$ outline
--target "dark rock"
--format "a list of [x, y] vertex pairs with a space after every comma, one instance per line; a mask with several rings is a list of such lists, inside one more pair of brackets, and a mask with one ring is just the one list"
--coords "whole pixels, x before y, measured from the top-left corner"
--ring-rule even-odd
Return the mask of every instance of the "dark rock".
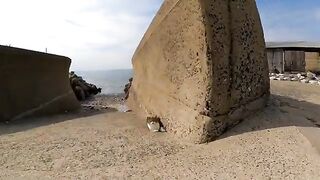
[[130, 78], [129, 81], [129, 83], [125, 85], [124, 94], [125, 92], [125, 99], [126, 101], [129, 97], [129, 92], [132, 84], [133, 78]]
[[74, 92], [76, 96], [79, 101], [82, 101], [86, 99], [86, 96], [84, 90], [79, 86], [75, 86], [73, 89]]
[[81, 101], [85, 100], [90, 97], [97, 94], [101, 93], [101, 88], [97, 88], [95, 85], [88, 83], [80, 76], [78, 76], [72, 71], [71, 73], [70, 71], [69, 77], [71, 86], [78, 100]]

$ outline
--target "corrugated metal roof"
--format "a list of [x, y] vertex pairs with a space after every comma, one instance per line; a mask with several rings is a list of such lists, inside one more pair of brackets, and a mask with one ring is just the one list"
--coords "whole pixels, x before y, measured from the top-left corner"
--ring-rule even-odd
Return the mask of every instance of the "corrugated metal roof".
[[269, 48], [320, 48], [320, 42], [310, 42], [302, 41], [299, 41], [295, 42], [266, 42], [266, 47]]

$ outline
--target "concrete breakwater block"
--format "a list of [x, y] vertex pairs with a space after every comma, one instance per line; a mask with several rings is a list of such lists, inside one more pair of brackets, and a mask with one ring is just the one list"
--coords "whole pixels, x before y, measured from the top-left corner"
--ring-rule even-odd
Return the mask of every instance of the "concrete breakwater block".
[[71, 88], [69, 80], [69, 69], [71, 62], [70, 58], [43, 53], [4, 46], [0, 46], [0, 74], [1, 78], [0, 99], [0, 121], [9, 121], [29, 117], [34, 117], [68, 112], [80, 108], [80, 105], [75, 96]]
[[264, 107], [269, 94], [270, 85], [263, 32], [257, 8], [254, 0], [232, 0], [226, 1], [204, 0], [191, 1], [187, 0], [165, 0], [139, 45], [133, 57], [134, 76], [128, 101], [128, 105], [132, 110], [145, 117], [160, 117], [168, 132], [193, 142], [200, 143], [211, 141], [252, 113]]

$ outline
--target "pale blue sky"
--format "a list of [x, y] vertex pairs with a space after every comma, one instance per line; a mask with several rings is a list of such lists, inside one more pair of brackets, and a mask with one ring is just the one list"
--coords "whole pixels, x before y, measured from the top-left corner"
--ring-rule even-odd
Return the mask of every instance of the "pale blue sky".
[[[40, 51], [44, 51], [48, 48], [49, 53], [60, 54], [70, 57], [73, 61], [72, 66], [72, 70], [91, 70], [131, 68], [131, 58], [134, 51], [152, 19], [162, 2], [162, 0], [0, 0], [0, 20], [1, 24], [0, 33], [0, 44], [7, 45]], [[294, 41], [298, 40], [313, 41], [320, 41], [320, 1], [316, 0], [257, 0], [258, 5], [267, 41]]]
[[320, 41], [320, 0], [257, 0], [257, 2], [265, 33], [265, 37], [267, 41]]

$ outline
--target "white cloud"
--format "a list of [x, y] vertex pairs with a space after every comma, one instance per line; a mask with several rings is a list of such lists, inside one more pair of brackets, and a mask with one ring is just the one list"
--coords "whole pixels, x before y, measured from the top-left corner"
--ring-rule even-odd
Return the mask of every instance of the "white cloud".
[[[102, 69], [131, 68], [131, 57], [140, 40], [156, 11], [163, 0], [0, 0], [0, 44], [8, 45], [40, 51], [44, 51], [48, 48], [49, 53], [64, 55], [69, 57], [73, 60], [72, 69], [79, 70]], [[280, 8], [279, 4], [271, 3], [262, 3], [262, 1], [257, 1], [261, 3], [260, 9], [266, 37], [267, 41], [314, 40], [319, 41], [318, 35], [320, 27], [314, 20], [320, 20], [320, 9], [315, 9], [306, 11], [302, 8], [296, 10]]]
[[[160, 0], [138, 0], [134, 1], [130, 0], [26, 0], [0, 0], [0, 20], [1, 24], [0, 33], [0, 44], [11, 44], [12, 46], [41, 51], [43, 51], [48, 48], [49, 53], [59, 54], [67, 56], [73, 59], [73, 63], [72, 68], [77, 70], [100, 69], [131, 68], [131, 57], [143, 34], [160, 4]], [[134, 5], [139, 3], [139, 6]]]

